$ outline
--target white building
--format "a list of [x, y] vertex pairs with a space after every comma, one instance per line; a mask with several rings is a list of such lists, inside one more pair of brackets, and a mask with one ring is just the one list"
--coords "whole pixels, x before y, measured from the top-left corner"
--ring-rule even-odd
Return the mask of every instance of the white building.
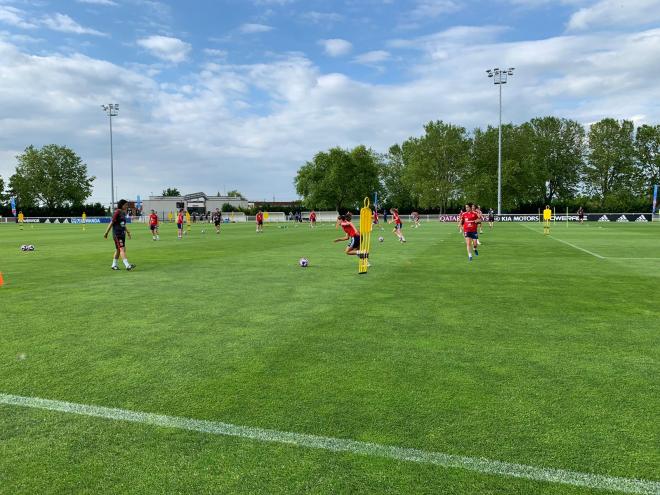
[[148, 200], [143, 200], [142, 209], [143, 214], [149, 214], [152, 209], [162, 218], [166, 218], [169, 212], [175, 213], [181, 208], [183, 208], [191, 213], [205, 213], [214, 211], [217, 208], [222, 209], [223, 204], [229, 204], [234, 207], [239, 208], [248, 208], [248, 201], [236, 197], [222, 196], [207, 196], [203, 191], [183, 196], [150, 196]]

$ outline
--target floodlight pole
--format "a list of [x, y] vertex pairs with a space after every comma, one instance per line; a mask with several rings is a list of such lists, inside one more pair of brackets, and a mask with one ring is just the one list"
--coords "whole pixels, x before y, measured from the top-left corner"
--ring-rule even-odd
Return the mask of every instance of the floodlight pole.
[[114, 180], [113, 145], [112, 118], [113, 116], [117, 116], [119, 108], [118, 104], [114, 104], [110, 103], [109, 105], [100, 105], [109, 117], [110, 143], [110, 154], [111, 176], [111, 210], [114, 210], [115, 206], [115, 195]]
[[508, 76], [513, 76], [514, 68], [503, 69], [496, 68], [487, 70], [488, 77], [492, 77], [494, 80], [494, 84], [499, 86], [499, 114], [498, 137], [498, 188], [497, 211], [498, 216], [502, 214], [502, 85], [507, 83]]

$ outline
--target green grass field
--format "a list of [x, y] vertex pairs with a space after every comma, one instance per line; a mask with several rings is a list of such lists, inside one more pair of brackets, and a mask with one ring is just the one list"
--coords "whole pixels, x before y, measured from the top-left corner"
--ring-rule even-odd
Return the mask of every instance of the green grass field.
[[[406, 232], [409, 243], [400, 245], [388, 228], [383, 243], [374, 242], [369, 275], [357, 276], [357, 259], [343, 255], [343, 245], [330, 242], [341, 234], [326, 224], [317, 229], [269, 226], [258, 236], [251, 225], [227, 225], [218, 237], [207, 225], [205, 235], [196, 224], [191, 235], [179, 242], [171, 225], [162, 226], [160, 242], [152, 242], [145, 225], [133, 225], [127, 253], [136, 270], [111, 272], [112, 241], [102, 239], [103, 226], [40, 225], [20, 231], [16, 225], [0, 225], [0, 268], [6, 284], [0, 290], [0, 394], [32, 397], [335, 438], [612, 477], [660, 481], [660, 228], [650, 224], [555, 225], [551, 237], [543, 237], [541, 225], [505, 224], [483, 234], [479, 258], [468, 264], [463, 241], [453, 224], [430, 224]], [[0, 494], [192, 493], [270, 494], [283, 493], [574, 494], [603, 492], [600, 484], [581, 486], [356, 453], [301, 446], [4, 404], [0, 401]], [[20, 252], [20, 244], [35, 244], [35, 252]], [[296, 265], [303, 255], [311, 261], [308, 269]], [[660, 493], [657, 483], [638, 493]]]

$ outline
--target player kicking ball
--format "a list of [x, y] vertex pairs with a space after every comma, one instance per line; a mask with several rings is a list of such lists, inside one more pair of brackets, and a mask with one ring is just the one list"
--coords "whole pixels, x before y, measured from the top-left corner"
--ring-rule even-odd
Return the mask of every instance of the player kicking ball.
[[403, 236], [402, 231], [403, 225], [397, 208], [392, 208], [390, 211], [393, 217], [393, 221], [395, 226], [393, 232], [401, 243], [405, 243], [406, 241], [405, 237]]
[[338, 216], [335, 228], [341, 227], [347, 236], [335, 239], [333, 242], [349, 241], [349, 242], [344, 252], [348, 255], [359, 255], [360, 245], [360, 233], [352, 223], [352, 214], [348, 212], [344, 215], [340, 215]]
[[153, 241], [159, 240], [159, 220], [158, 216], [155, 212], [155, 210], [151, 210], [151, 214], [149, 216], [149, 225], [151, 232]]
[[111, 229], [112, 231], [116, 249], [113, 258], [111, 269], [116, 271], [119, 270], [118, 263], [118, 258], [121, 256], [127, 271], [129, 271], [135, 268], [135, 265], [129, 263], [126, 254], [125, 239], [127, 234], [129, 239], [131, 239], [131, 235], [126, 225], [126, 214], [128, 207], [128, 202], [123, 199], [118, 202], [118, 206], [113, 215], [111, 222], [103, 235], [106, 240]]

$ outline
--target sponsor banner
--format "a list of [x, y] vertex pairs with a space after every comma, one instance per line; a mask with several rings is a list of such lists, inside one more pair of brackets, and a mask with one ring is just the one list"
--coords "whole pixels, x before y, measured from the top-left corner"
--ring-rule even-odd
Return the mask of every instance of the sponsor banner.
[[[636, 213], [630, 214], [612, 213], [584, 214], [584, 221], [597, 222], [617, 222], [621, 223], [628, 222], [648, 222], [652, 220], [652, 215]], [[507, 214], [503, 215], [494, 215], [497, 222], [540, 222], [539, 214]], [[554, 216], [554, 221], [559, 222], [579, 222], [579, 216], [575, 214], [564, 215], [558, 214]], [[439, 222], [458, 222], [458, 214], [443, 214], [438, 217]], [[485, 215], [482, 222], [487, 223], [487, 215]]]
[[[38, 223], [57, 224], [105, 224], [110, 223], [112, 217], [96, 217], [92, 218], [88, 217], [83, 221], [83, 219], [79, 217], [29, 217], [24, 218], [24, 223], [29, 223], [34, 224]], [[132, 223], [132, 219], [128, 217], [126, 218], [127, 223]]]
[[93, 218], [89, 218], [89, 217], [84, 220], [81, 218], [75, 218], [75, 217], [70, 219], [71, 223], [74, 224], [93, 224], [110, 223], [111, 218], [107, 217]]
[[504, 215], [496, 216], [496, 220], [503, 222], [539, 222], [539, 216], [534, 214], [530, 214], [526, 215], [523, 214], [519, 215]]
[[621, 223], [630, 222], [646, 222], [651, 221], [653, 215], [647, 214], [643, 214], [635, 213], [631, 214], [613, 213], [607, 213], [605, 214], [591, 214], [585, 215], [585, 219], [589, 221], [606, 222], [617, 222]]

